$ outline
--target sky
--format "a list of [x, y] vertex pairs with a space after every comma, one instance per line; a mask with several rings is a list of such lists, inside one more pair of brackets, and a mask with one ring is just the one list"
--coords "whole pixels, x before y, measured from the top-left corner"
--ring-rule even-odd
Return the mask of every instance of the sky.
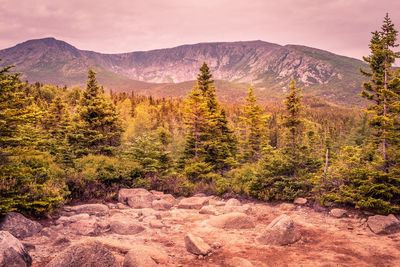
[[368, 45], [372, 31], [378, 30], [387, 11], [400, 31], [400, 0], [112, 0], [0, 0], [0, 49], [6, 48], [27, 40], [48, 37], [53, 37], [67, 42], [80, 49], [90, 50], [106, 53], [116, 53], [149, 50], [203, 42], [259, 40], [281, 44], [299, 44], [319, 48], [343, 55], [358, 58], [368, 54]]

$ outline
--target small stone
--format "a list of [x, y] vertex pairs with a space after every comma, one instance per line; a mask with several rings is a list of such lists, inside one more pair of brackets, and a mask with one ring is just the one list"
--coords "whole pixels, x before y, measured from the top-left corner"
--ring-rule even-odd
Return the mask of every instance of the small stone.
[[210, 253], [211, 251], [211, 247], [201, 238], [193, 235], [189, 233], [189, 234], [186, 235], [184, 239], [185, 243], [185, 246], [188, 252], [189, 252], [196, 255], [206, 255]]
[[152, 222], [151, 220], [149, 224], [150, 226], [150, 227], [158, 229], [160, 229], [166, 226], [160, 221], [158, 220], [152, 220]]
[[226, 261], [224, 266], [229, 267], [253, 267], [254, 265], [249, 261], [243, 258], [238, 257], [234, 257], [230, 259], [229, 259]]
[[226, 203], [225, 206], [241, 206], [241, 202], [238, 200], [234, 198], [229, 199]]
[[343, 209], [334, 208], [334, 210], [333, 208], [330, 212], [330, 215], [337, 218], [340, 218], [346, 215], [347, 211]]
[[367, 221], [368, 226], [371, 230], [373, 232], [376, 234], [391, 234], [396, 233], [400, 231], [400, 221], [392, 214], [391, 214], [387, 216], [380, 215], [370, 216]]
[[305, 205], [307, 203], [307, 199], [303, 198], [296, 198], [293, 203], [299, 205]]
[[182, 198], [178, 205], [178, 208], [187, 209], [201, 209], [204, 205], [208, 205], [209, 201], [208, 197], [192, 197], [188, 198]]
[[201, 214], [216, 215], [218, 213], [216, 209], [212, 206], [208, 205], [207, 206], [203, 206], [200, 210], [199, 213]]
[[117, 208], [120, 209], [127, 209], [130, 207], [122, 203], [117, 203]]

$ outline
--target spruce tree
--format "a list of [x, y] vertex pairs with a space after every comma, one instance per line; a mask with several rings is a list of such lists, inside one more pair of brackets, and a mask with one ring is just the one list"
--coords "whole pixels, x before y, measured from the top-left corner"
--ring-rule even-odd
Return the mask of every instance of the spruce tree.
[[373, 103], [369, 106], [369, 110], [372, 115], [370, 122], [371, 126], [375, 129], [374, 134], [376, 143], [380, 145], [380, 149], [383, 160], [383, 164], [382, 168], [385, 172], [389, 172], [390, 165], [394, 162], [390, 152], [391, 143], [396, 143], [396, 140], [392, 140], [394, 135], [396, 120], [398, 120], [398, 111], [397, 105], [400, 95], [396, 83], [396, 77], [395, 72], [392, 66], [396, 59], [400, 58], [400, 54], [392, 50], [399, 45], [396, 43], [398, 33], [387, 13], [380, 31], [373, 32], [369, 47], [372, 53], [363, 59], [369, 64], [370, 71], [363, 71], [361, 72], [371, 80], [368, 82], [364, 83], [364, 89], [362, 95]]
[[266, 138], [267, 134], [266, 123], [266, 119], [262, 111], [261, 107], [257, 104], [257, 100], [255, 96], [253, 87], [250, 87], [246, 99], [246, 105], [244, 106], [242, 114], [240, 118], [241, 122], [241, 130], [240, 128], [241, 136], [241, 155], [242, 159], [246, 162], [248, 161], [252, 162], [256, 161], [260, 158], [263, 146], [267, 144]]
[[217, 100], [214, 82], [208, 66], [204, 63], [201, 68], [195, 86], [186, 102], [186, 122], [188, 130], [186, 140], [185, 151], [184, 156], [185, 160], [191, 160], [202, 161], [207, 164], [211, 165], [213, 170], [218, 172], [222, 172], [230, 168], [235, 163], [236, 144], [236, 140], [229, 126], [225, 112], [220, 106]]
[[94, 71], [89, 70], [86, 90], [83, 93], [78, 110], [78, 114], [76, 121], [75, 129], [72, 135], [69, 136], [70, 143], [74, 145], [78, 156], [88, 154], [88, 153], [109, 155], [112, 154], [114, 149], [119, 146], [121, 142], [122, 128], [116, 109], [112, 101], [106, 98], [102, 87], [98, 85]]
[[68, 142], [68, 137], [71, 133], [72, 128], [72, 122], [69, 110], [67, 105], [65, 101], [58, 95], [52, 102], [49, 107], [46, 115], [44, 119], [42, 124], [44, 129], [49, 136], [46, 144], [51, 154], [55, 156], [58, 162], [66, 164], [70, 164], [72, 160], [72, 152]]
[[287, 114], [285, 118], [284, 125], [288, 131], [288, 138], [287, 143], [285, 149], [289, 156], [292, 160], [293, 164], [293, 172], [296, 173], [298, 166], [297, 161], [299, 160], [300, 152], [300, 148], [302, 140], [302, 131], [301, 108], [302, 108], [301, 101], [302, 97], [298, 88], [296, 88], [296, 84], [294, 80], [289, 84], [289, 92], [285, 100], [286, 110]]

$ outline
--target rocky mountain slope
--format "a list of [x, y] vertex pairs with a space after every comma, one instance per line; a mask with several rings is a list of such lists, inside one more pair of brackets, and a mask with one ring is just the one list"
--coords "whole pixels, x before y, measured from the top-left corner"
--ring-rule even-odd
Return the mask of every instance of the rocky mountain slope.
[[0, 222], [0, 266], [26, 266], [43, 267], [93, 266], [102, 267], [205, 266], [217, 267], [290, 266], [400, 266], [400, 222], [394, 215], [384, 216], [378, 215], [370, 216], [357, 212], [340, 209], [325, 210], [317, 205], [312, 205], [305, 199], [297, 199], [294, 204], [285, 203], [273, 204], [232, 199], [226, 200], [213, 196], [199, 196], [176, 199], [171, 195], [156, 191], [148, 191], [144, 189], [120, 189], [117, 203], [95, 204], [83, 204], [75, 206], [65, 206], [58, 215], [39, 222], [29, 220], [20, 214], [12, 212], [6, 215]]
[[[233, 42], [217, 43], [203, 43], [149, 51], [118, 54], [103, 54], [90, 51], [80, 50], [65, 42], [51, 38], [31, 40], [0, 51], [0, 65], [16, 65], [15, 69], [23, 74], [25, 78], [32, 82], [38, 81], [46, 83], [54, 83], [64, 85], [81, 84], [85, 82], [87, 69], [92, 67], [99, 72], [99, 79], [106, 87], [118, 90], [156, 91], [163, 96], [170, 96], [170, 90], [177, 91], [179, 96], [184, 94], [191, 88], [180, 84], [194, 80], [202, 63], [206, 62], [212, 70], [215, 79], [225, 81], [222, 93], [228, 88], [241, 90], [249, 84], [254, 84], [263, 96], [277, 96], [282, 95], [289, 81], [295, 79], [304, 87], [306, 92], [330, 100], [343, 102], [355, 100], [360, 89], [362, 80], [359, 69], [364, 66], [361, 61], [313, 48], [294, 45], [287, 45], [283, 46], [262, 41]], [[185, 86], [185, 90], [179, 89]]]

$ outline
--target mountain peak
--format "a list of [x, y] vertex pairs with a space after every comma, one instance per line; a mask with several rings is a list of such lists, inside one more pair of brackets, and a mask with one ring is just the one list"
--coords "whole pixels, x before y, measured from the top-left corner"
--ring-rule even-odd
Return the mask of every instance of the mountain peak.
[[357, 93], [362, 80], [359, 70], [363, 63], [361, 61], [336, 55], [327, 51], [303, 46], [289, 45], [283, 46], [258, 40], [248, 41], [202, 43], [148, 51], [126, 53], [120, 54], [104, 54], [81, 50], [65, 42], [51, 37], [30, 40], [7, 49], [0, 50], [1, 65], [16, 65], [16, 71], [21, 72], [31, 83], [36, 81], [70, 85], [85, 83], [87, 69], [92, 68], [98, 70], [101, 82], [106, 86], [117, 90], [122, 87], [127, 88], [130, 81], [138, 81], [148, 83], [181, 83], [195, 79], [199, 68], [204, 61], [208, 64], [215, 79], [236, 83], [251, 83], [264, 90], [281, 94], [291, 79], [297, 80], [301, 86], [310, 90], [316, 90], [325, 98], [344, 98]]

